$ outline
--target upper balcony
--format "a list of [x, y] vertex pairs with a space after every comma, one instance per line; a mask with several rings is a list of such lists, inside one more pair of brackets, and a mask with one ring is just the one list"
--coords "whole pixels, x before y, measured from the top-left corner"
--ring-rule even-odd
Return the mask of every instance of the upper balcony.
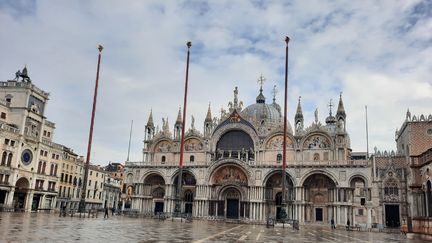
[[48, 99], [49, 93], [44, 91], [33, 84], [28, 82], [18, 82], [13, 80], [9, 80], [7, 81], [6, 82], [4, 81], [0, 82], [0, 86], [5, 87], [19, 87], [26, 88], [30, 89], [43, 96]]
[[13, 133], [18, 134], [19, 134], [19, 129], [9, 125], [5, 123], [0, 123], [0, 130], [2, 130]]
[[432, 163], [432, 148], [426, 151], [422, 154], [418, 156], [412, 156], [411, 159], [411, 167], [421, 167], [427, 164]]

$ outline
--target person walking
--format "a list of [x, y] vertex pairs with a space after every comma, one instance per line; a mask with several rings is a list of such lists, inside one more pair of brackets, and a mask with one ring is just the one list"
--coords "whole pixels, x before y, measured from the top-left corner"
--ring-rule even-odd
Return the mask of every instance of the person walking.
[[115, 207], [113, 207], [111, 208], [112, 216], [114, 216], [115, 212]]
[[331, 229], [335, 229], [335, 223], [333, 217], [331, 220]]
[[347, 231], [351, 230], [350, 229], [350, 221], [348, 218], [347, 223]]
[[109, 218], [108, 209], [108, 207], [105, 207], [105, 211], [104, 218]]

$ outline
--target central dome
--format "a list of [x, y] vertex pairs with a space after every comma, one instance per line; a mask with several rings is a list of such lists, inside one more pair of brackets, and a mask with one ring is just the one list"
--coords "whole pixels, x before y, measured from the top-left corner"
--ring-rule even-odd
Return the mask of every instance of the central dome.
[[[252, 122], [261, 126], [265, 126], [278, 125], [283, 123], [283, 117], [281, 113], [281, 109], [279, 105], [274, 100], [272, 104], [266, 104], [264, 95], [262, 93], [262, 88], [259, 95], [257, 96], [256, 103], [248, 106], [242, 111], [243, 116], [248, 117]], [[292, 129], [290, 124], [288, 121], [287, 126], [287, 131], [292, 133]]]

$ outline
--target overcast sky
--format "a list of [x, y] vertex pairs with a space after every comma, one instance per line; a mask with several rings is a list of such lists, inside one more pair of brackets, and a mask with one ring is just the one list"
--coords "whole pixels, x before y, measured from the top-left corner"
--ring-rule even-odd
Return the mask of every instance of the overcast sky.
[[186, 58], [186, 41], [192, 41], [187, 118], [189, 129], [190, 115], [194, 115], [196, 127], [201, 128], [210, 101], [214, 117], [232, 100], [234, 87], [239, 86], [239, 99], [247, 105], [254, 103], [259, 89], [257, 79], [261, 74], [268, 80], [264, 85], [264, 93], [269, 103], [272, 99], [271, 90], [274, 84], [278, 86], [277, 102], [283, 106], [283, 93], [285, 46], [284, 36], [290, 36], [288, 118], [292, 125], [298, 98], [301, 94], [306, 127], [314, 120], [313, 111], [318, 108], [321, 122], [328, 116], [328, 103], [331, 98], [336, 105], [342, 91], [347, 117], [347, 129], [350, 134], [353, 151], [366, 151], [365, 118], [365, 105], [368, 106], [370, 151], [376, 146], [381, 150], [395, 148], [394, 133], [404, 120], [407, 108], [415, 115], [432, 113], [432, 1], [231, 1], [113, 1], [36, 1], [0, 0], [0, 80], [12, 79], [16, 71], [27, 65], [33, 83], [51, 94], [46, 111], [48, 119], [56, 123], [55, 141], [70, 147], [80, 155], [85, 155], [87, 143], [97, 60], [97, 43], [104, 46], [101, 66], [99, 92], [93, 140], [92, 162], [106, 165], [109, 161], [124, 162], [127, 156], [130, 122], [134, 120], [130, 160], [139, 162], [142, 158], [144, 127], [152, 108], [156, 125], [162, 126], [162, 117], [168, 117], [171, 130], [179, 108], [182, 104]]

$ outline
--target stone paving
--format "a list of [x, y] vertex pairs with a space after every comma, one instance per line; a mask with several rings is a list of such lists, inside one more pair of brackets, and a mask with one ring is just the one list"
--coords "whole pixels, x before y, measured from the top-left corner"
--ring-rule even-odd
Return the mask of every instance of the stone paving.
[[231, 224], [222, 222], [196, 220], [189, 222], [172, 221], [168, 219], [164, 221], [145, 218], [132, 218], [121, 216], [116, 216], [104, 219], [100, 213], [98, 218], [60, 217], [56, 214], [34, 213], [0, 213], [0, 242], [122, 242], [250, 242], [352, 242], [423, 242], [421, 241], [407, 240], [405, 236], [399, 234], [347, 231], [342, 229], [332, 230], [328, 227], [316, 226], [302, 226], [298, 232], [285, 228], [269, 228], [259, 225]]

